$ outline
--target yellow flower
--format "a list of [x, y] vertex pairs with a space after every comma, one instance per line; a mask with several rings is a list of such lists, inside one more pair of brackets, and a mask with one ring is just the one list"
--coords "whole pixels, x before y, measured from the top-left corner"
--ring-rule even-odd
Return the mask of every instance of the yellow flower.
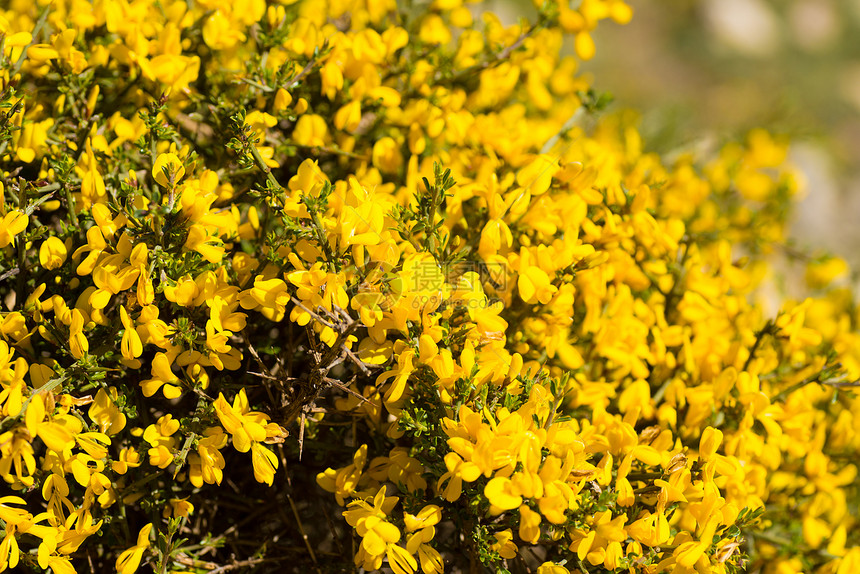
[[208, 484], [220, 484], [222, 480], [225, 461], [219, 450], [227, 444], [227, 436], [220, 427], [212, 427], [205, 430], [202, 437], [198, 442], [197, 452], [188, 456], [189, 468], [189, 479], [192, 484], [199, 488], [204, 482]]
[[[214, 404], [218, 416], [225, 430], [232, 435], [234, 448], [241, 452], [248, 452], [253, 444], [266, 440], [266, 430], [264, 425], [268, 419], [264, 414], [251, 411], [248, 402], [245, 390], [241, 389], [234, 399], [232, 407], [228, 403], [221, 392]], [[261, 453], [257, 453], [258, 456], [266, 456]]]
[[439, 523], [442, 517], [442, 510], [438, 505], [431, 504], [425, 506], [415, 515], [404, 513], [404, 521], [407, 532], [413, 532], [417, 530], [434, 526]]
[[144, 57], [138, 58], [137, 62], [144, 76], [151, 80], [157, 81], [165, 85], [173, 91], [182, 91], [188, 88], [188, 84], [196, 80], [199, 74], [201, 61], [199, 56], [186, 56], [170, 54], [160, 54], [150, 59]]
[[483, 492], [490, 502], [491, 506], [490, 514], [499, 514], [505, 511], [520, 507], [523, 500], [517, 489], [510, 479], [500, 476], [496, 476], [488, 482]]
[[372, 161], [374, 166], [384, 173], [395, 173], [403, 164], [403, 156], [400, 150], [400, 146], [392, 137], [384, 137], [377, 140], [372, 149]]
[[173, 153], [162, 153], [157, 157], [152, 169], [152, 176], [158, 184], [164, 187], [174, 187], [185, 174], [185, 169], [180, 159]]
[[[418, 567], [418, 563], [409, 551], [393, 543], [388, 543], [386, 550], [386, 556], [390, 566], [395, 574], [413, 574]], [[431, 568], [435, 568], [434, 563], [430, 561]], [[428, 574], [427, 570], [423, 571]]]
[[240, 23], [237, 23], [230, 12], [226, 16], [222, 10], [216, 10], [207, 18], [203, 28], [203, 40], [209, 47], [215, 50], [221, 50], [233, 48], [239, 42], [245, 42], [246, 36], [239, 29]]
[[539, 195], [545, 193], [549, 188], [553, 177], [560, 169], [558, 165], [558, 160], [552, 156], [544, 154], [538, 156], [527, 165], [518, 171], [516, 179], [518, 184], [532, 195]]
[[330, 468], [325, 471], [318, 474], [316, 478], [318, 484], [324, 489], [335, 494], [338, 504], [343, 505], [346, 497], [353, 495], [358, 486], [367, 461], [367, 454], [368, 446], [364, 443], [356, 451], [353, 456], [353, 463], [337, 470], [336, 471]]
[[57, 549], [58, 541], [56, 536], [51, 533], [46, 533], [38, 549], [37, 560], [40, 567], [46, 570], [48, 569], [57, 574], [75, 574], [75, 570], [68, 557], [58, 554]]
[[519, 507], [520, 521], [519, 535], [520, 539], [531, 544], [537, 544], [540, 534], [541, 515], [530, 509], [527, 505], [524, 504]]
[[326, 122], [321, 116], [313, 114], [301, 115], [297, 122], [292, 135], [293, 140], [299, 145], [310, 146], [325, 146], [328, 136], [328, 128]]
[[397, 527], [386, 520], [387, 516], [398, 501], [397, 497], [385, 497], [387, 487], [383, 486], [374, 497], [372, 505], [362, 500], [357, 500], [350, 503], [348, 509], [343, 514], [349, 524], [354, 527], [362, 540], [359, 553], [356, 557], [357, 564], [375, 564], [378, 569], [383, 555], [388, 554], [392, 568], [398, 568], [402, 572], [412, 572], [417, 565], [413, 557], [396, 545], [401, 535]]
[[643, 544], [651, 547], [658, 546], [666, 543], [670, 536], [670, 531], [668, 522], [663, 512], [652, 514], [646, 512], [646, 515], [629, 525], [626, 530], [630, 537]]
[[[255, 479], [259, 482], [272, 486], [275, 472], [279, 465], [278, 460], [273, 452], [257, 442], [253, 442], [251, 446], [252, 462]], [[235, 436], [234, 438], [234, 446], [235, 444]]]
[[82, 422], [70, 415], [61, 415], [45, 421], [46, 415], [52, 414], [46, 411], [46, 403], [43, 394], [36, 394], [31, 397], [25, 416], [26, 429], [32, 437], [39, 436], [48, 448], [58, 453], [62, 453], [73, 446], [75, 435], [82, 430]]
[[[463, 481], [470, 482], [476, 481], [482, 473], [481, 469], [473, 462], [466, 461], [457, 454], [452, 452], [447, 454], [444, 459], [448, 471], [441, 476], [437, 483], [437, 490], [442, 490], [443, 497], [450, 502], [452, 502], [459, 499], [462, 493], [462, 485]], [[443, 490], [441, 486], [447, 482], [447, 484]]]
[[280, 321], [285, 314], [286, 304], [291, 300], [287, 285], [283, 280], [275, 278], [266, 280], [257, 274], [254, 280], [254, 284], [252, 288], [242, 292], [239, 297], [240, 306], [245, 309], [259, 309], [262, 315], [271, 321]]
[[512, 530], [508, 529], [503, 531], [493, 533], [493, 536], [497, 539], [495, 543], [491, 545], [491, 549], [498, 553], [503, 558], [508, 559], [512, 559], [516, 557], [518, 550], [517, 546], [513, 541], [513, 535]]
[[378, 376], [376, 380], [377, 387], [382, 387], [389, 379], [393, 380], [385, 392], [384, 399], [387, 407], [391, 410], [396, 407], [396, 404], [403, 399], [407, 391], [407, 381], [414, 368], [413, 362], [414, 352], [410, 350], [399, 354], [396, 367]]
[[118, 474], [125, 474], [129, 468], [137, 468], [142, 464], [140, 460], [140, 454], [133, 448], [125, 448], [120, 451], [119, 458], [111, 463], [112, 470]]
[[51, 236], [44, 241], [41, 246], [39, 252], [39, 258], [40, 262], [45, 269], [56, 269], [62, 266], [66, 259], [68, 254], [67, 248], [59, 238]]
[[205, 260], [211, 263], [218, 263], [222, 260], [225, 250], [222, 240], [218, 237], [209, 233], [205, 227], [198, 224], [193, 224], [189, 229], [184, 248], [191, 251], [195, 251], [201, 255]]
[[593, 565], [603, 564], [608, 568], [614, 569], [617, 565], [618, 559], [624, 555], [620, 543], [627, 537], [627, 533], [623, 526], [628, 517], [623, 514], [612, 519], [611, 512], [607, 510], [595, 514], [590, 521], [591, 525], [590, 530], [575, 529], [571, 536], [570, 550], [577, 552], [579, 560], [586, 560]]
[[140, 356], [143, 352], [143, 346], [140, 338], [129, 315], [124, 306], [120, 306], [120, 315], [121, 321], [125, 329], [121, 343], [121, 352], [125, 358], [131, 360]]
[[557, 287], [553, 285], [547, 272], [541, 268], [532, 264], [532, 257], [526, 248], [522, 248], [520, 253], [519, 270], [519, 275], [517, 283], [519, 294], [523, 301], [527, 303], [535, 303], [539, 302], [545, 304], [549, 302], [552, 297], [557, 291]]
[[164, 518], [171, 516], [176, 517], [188, 517], [194, 510], [194, 506], [185, 498], [175, 498], [168, 501], [169, 506], [165, 506], [163, 513]]
[[103, 388], [98, 390], [95, 399], [90, 406], [88, 414], [90, 418], [99, 428], [102, 432], [108, 435], [114, 435], [125, 428], [126, 418], [116, 405], [118, 394], [116, 387], [108, 387], [107, 392]]
[[708, 426], [703, 430], [699, 447], [699, 455], [702, 461], [708, 461], [715, 454], [723, 439], [723, 433], [718, 429]]
[[137, 544], [123, 551], [117, 559], [115, 565], [117, 572], [121, 574], [130, 574], [138, 570], [144, 551], [150, 546], [149, 537], [150, 533], [153, 527], [153, 523], [149, 523], [140, 530], [137, 539]]
[[569, 574], [569, 570], [565, 567], [561, 565], [551, 562], [545, 562], [539, 566], [537, 570], [537, 574]]
[[15, 568], [19, 562], [20, 552], [17, 540], [15, 536], [18, 527], [33, 517], [24, 509], [6, 505], [13, 504], [24, 505], [25, 501], [21, 498], [16, 496], [4, 496], [0, 498], [0, 518], [6, 523], [6, 529], [5, 536], [0, 546], [0, 569], [4, 569], [7, 567]]
[[[712, 543], [712, 538], [716, 529], [718, 521], [712, 519], [704, 529], [699, 540], [691, 540], [680, 543], [673, 553], [678, 564], [687, 568], [691, 568], [701, 560], [706, 561], [704, 557], [705, 551], [709, 549]], [[690, 538], [689, 533], [684, 532], [686, 538]], [[679, 538], [685, 538], [680, 535], [675, 540], [676, 544]]]
[[25, 230], [28, 224], [29, 220], [28, 216], [21, 212], [16, 210], [12, 210], [5, 214], [3, 218], [0, 222], [0, 248], [6, 247], [13, 242], [15, 236], [19, 234]]
[[151, 366], [151, 372], [152, 378], [140, 382], [144, 396], [149, 397], [153, 395], [160, 389], [166, 398], [171, 399], [177, 398], [181, 395], [182, 391], [181, 387], [176, 384], [180, 380], [172, 373], [171, 361], [167, 354], [160, 352], [154, 356]]

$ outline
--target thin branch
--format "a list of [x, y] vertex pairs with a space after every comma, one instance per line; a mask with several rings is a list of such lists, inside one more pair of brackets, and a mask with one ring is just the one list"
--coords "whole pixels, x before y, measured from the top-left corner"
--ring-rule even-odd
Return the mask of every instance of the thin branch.
[[496, 66], [508, 59], [512, 54], [524, 44], [525, 40], [529, 38], [536, 31], [545, 25], [542, 21], [538, 20], [525, 30], [520, 35], [515, 41], [498, 52], [494, 56], [487, 60], [469, 67], [459, 72], [451, 78], [451, 83], [455, 84], [468, 77], [473, 76], [478, 73]]
[[763, 339], [766, 334], [774, 334], [775, 323], [769, 319], [762, 329], [756, 332], [756, 338], [749, 352], [749, 354], [743, 366], [742, 371], [748, 370]]
[[363, 402], [373, 405], [373, 403], [361, 394], [351, 389], [346, 385], [339, 381], [328, 377], [324, 377], [324, 381], [336, 387], [353, 396]]
[[316, 320], [321, 324], [333, 330], [337, 330], [337, 327], [335, 325], [324, 319], [317, 313], [307, 308], [300, 300], [295, 297], [291, 297], [292, 302], [298, 307], [312, 316]]
[[283, 380], [277, 377], [260, 373], [256, 372], [248, 371], [248, 373], [247, 374], [255, 376], [266, 380], [276, 381], [280, 381]]
[[246, 560], [238, 561], [234, 561], [233, 563], [221, 566], [209, 571], [209, 574], [219, 574], [230, 571], [253, 566], [267, 562], [277, 562], [288, 559], [286, 557], [279, 557], [275, 558], [250, 558]]
[[[371, 375], [371, 372], [368, 366], [368, 364], [363, 361], [357, 356], [348, 348], [344, 345], [343, 350], [346, 355], [354, 364], [360, 368], [365, 375]], [[377, 365], [370, 365], [374, 367], [377, 367]]]
[[[311, 72], [318, 62], [316, 54], [304, 67], [300, 72], [284, 85], [284, 89], [289, 90], [300, 82], [305, 76]], [[327, 41], [321, 46], [320, 51], [323, 51], [327, 46]]]

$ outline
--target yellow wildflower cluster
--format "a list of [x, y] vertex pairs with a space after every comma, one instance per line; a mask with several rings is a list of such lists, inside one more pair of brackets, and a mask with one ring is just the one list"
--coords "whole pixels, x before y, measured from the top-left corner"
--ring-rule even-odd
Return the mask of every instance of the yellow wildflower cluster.
[[623, 0], [534, 1], [533, 17], [508, 26], [473, 1], [397, 2], [393, 0], [11, 0], [0, 12], [0, 448], [0, 572], [29, 566], [60, 573], [115, 570], [128, 574], [147, 564], [160, 573], [261, 568], [342, 572], [343, 563], [406, 574], [513, 569], [547, 574], [616, 572], [724, 574], [738, 572], [849, 574], [860, 570], [856, 452], [860, 446], [860, 314], [850, 291], [837, 285], [848, 270], [839, 259], [811, 258], [805, 273], [810, 298], [773, 305], [760, 291], [773, 255], [798, 254], [785, 246], [786, 209], [799, 184], [785, 164], [786, 143], [758, 129], [706, 159], [683, 155], [669, 162], [647, 151], [630, 116], [603, 114], [606, 99], [575, 72], [596, 50], [590, 33], [602, 19], [626, 24], [633, 12]]

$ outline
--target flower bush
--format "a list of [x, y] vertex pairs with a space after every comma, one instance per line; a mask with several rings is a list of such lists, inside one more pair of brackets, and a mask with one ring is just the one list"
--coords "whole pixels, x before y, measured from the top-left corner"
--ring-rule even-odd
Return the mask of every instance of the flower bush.
[[622, 0], [538, 1], [532, 17], [511, 25], [461, 0], [398, 4], [393, 0], [290, 1], [12, 0], [0, 14], [0, 278], [0, 455], [4, 494], [0, 499], [0, 570], [208, 572], [389, 569], [399, 574], [451, 572], [852, 573], [860, 570], [856, 455], [860, 430], [858, 310], [838, 259], [805, 258], [808, 299], [774, 302], [762, 289], [775, 254], [799, 255], [786, 239], [785, 225], [799, 179], [785, 163], [787, 143], [760, 130], [703, 161], [688, 153], [669, 160], [646, 152], [630, 114], [605, 114], [607, 99], [575, 72], [595, 51], [590, 33], [602, 19], [624, 24], [633, 14]]

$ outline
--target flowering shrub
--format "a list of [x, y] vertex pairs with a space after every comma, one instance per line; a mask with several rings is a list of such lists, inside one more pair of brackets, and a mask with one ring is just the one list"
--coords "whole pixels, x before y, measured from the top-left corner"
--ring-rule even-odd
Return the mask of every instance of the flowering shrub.
[[13, 0], [0, 14], [0, 153], [3, 157], [0, 215], [0, 382], [1, 568], [131, 572], [146, 564], [158, 572], [311, 569], [316, 572], [388, 568], [399, 573], [452, 571], [724, 573], [740, 571], [850, 573], [860, 570], [856, 455], [860, 428], [858, 310], [848, 289], [831, 286], [846, 270], [838, 259], [810, 259], [806, 279], [811, 298], [769, 310], [760, 290], [771, 254], [786, 251], [787, 205], [799, 186], [785, 163], [786, 144], [759, 130], [703, 164], [686, 155], [669, 162], [646, 152], [630, 117], [600, 113], [606, 102], [575, 70], [595, 52], [590, 32], [600, 20], [628, 21], [632, 11], [622, 0], [541, 1], [533, 18], [511, 26], [458, 0], [398, 5], [392, 0], [289, 1]]

